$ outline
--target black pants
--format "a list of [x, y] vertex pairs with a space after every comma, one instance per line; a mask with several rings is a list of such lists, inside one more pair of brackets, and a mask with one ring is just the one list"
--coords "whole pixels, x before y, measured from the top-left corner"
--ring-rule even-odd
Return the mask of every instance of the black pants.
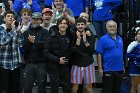
[[101, 93], [120, 93], [120, 89], [122, 80], [122, 76], [123, 72], [107, 72], [109, 73], [104, 73], [103, 78], [103, 92]]
[[39, 63], [37, 64], [31, 63], [28, 64], [27, 63], [23, 72], [23, 77], [22, 82], [24, 93], [32, 93], [33, 84], [36, 80], [36, 83], [38, 87], [38, 93], [46, 93], [46, 87], [45, 89], [46, 85], [46, 74], [47, 76], [46, 71], [46, 64], [44, 63]]
[[21, 69], [17, 68], [13, 70], [8, 70], [1, 67], [0, 68], [0, 93], [20, 93], [20, 70]]
[[51, 89], [51, 93], [60, 93], [58, 92], [59, 90], [59, 85], [61, 85], [63, 90], [63, 93], [71, 93], [71, 86], [70, 77], [70, 73], [69, 69], [66, 65], [62, 65], [64, 66], [61, 66], [55, 69], [48, 68], [47, 70], [50, 78]]

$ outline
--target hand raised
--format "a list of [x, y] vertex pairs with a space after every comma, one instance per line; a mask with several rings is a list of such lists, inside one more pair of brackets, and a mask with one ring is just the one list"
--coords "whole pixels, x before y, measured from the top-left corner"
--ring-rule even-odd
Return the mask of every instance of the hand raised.
[[5, 11], [6, 13], [5, 7], [2, 7], [2, 11], [1, 15], [4, 15]]
[[20, 23], [22, 22], [19, 22], [18, 26], [18, 30], [19, 32], [22, 28], [24, 26]]
[[12, 31], [16, 30], [15, 29], [15, 21], [17, 20], [13, 21], [11, 25]]
[[81, 34], [78, 30], [76, 33], [77, 37], [77, 39], [81, 40]]
[[91, 36], [91, 32], [90, 31], [86, 31], [86, 35], [89, 36]]
[[35, 37], [36, 36], [32, 35], [29, 34], [28, 38], [29, 42], [34, 43], [35, 41]]
[[56, 9], [53, 2], [52, 3], [52, 8], [53, 12], [56, 12]]
[[66, 12], [67, 8], [67, 4], [63, 4], [64, 8], [63, 7], [63, 12]]
[[83, 42], [87, 42], [86, 33], [83, 33]]

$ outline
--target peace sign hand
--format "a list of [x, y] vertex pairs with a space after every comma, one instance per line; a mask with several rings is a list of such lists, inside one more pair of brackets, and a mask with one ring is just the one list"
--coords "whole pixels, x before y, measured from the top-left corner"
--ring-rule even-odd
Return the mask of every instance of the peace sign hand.
[[53, 2], [52, 3], [52, 8], [53, 12], [56, 12], [56, 9]]
[[20, 32], [23, 26], [21, 23], [22, 22], [19, 22], [17, 30]]

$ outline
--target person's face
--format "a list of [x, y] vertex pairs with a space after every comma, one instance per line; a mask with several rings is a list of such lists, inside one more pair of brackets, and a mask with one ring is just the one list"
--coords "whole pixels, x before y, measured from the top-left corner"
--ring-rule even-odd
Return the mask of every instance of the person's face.
[[117, 33], [117, 24], [114, 22], [112, 21], [108, 23], [106, 27], [107, 30], [109, 34], [114, 35]]
[[27, 22], [29, 22], [31, 19], [30, 13], [29, 15], [28, 12], [23, 12], [22, 17], [22, 21]]
[[5, 23], [10, 25], [11, 24], [12, 24], [14, 20], [15, 20], [14, 15], [9, 13], [9, 14], [6, 15], [4, 21], [5, 19]]
[[76, 26], [77, 30], [80, 32], [81, 32], [85, 31], [86, 25], [84, 22], [79, 22], [81, 23], [77, 23]]
[[50, 23], [52, 17], [52, 13], [48, 12], [44, 13], [42, 18], [44, 23]]
[[87, 21], [87, 23], [89, 19], [89, 15], [86, 13], [81, 13], [80, 16], [81, 17]]
[[57, 10], [61, 10], [63, 8], [63, 4], [64, 4], [63, 0], [55, 0], [54, 4]]
[[40, 26], [40, 25], [42, 22], [43, 21], [39, 18], [32, 18], [31, 23], [33, 26], [34, 27]]
[[58, 25], [59, 31], [64, 32], [65, 32], [68, 27], [68, 25], [66, 21], [67, 20], [62, 20], [62, 22]]
[[139, 31], [136, 36], [137, 41], [140, 42], [140, 31]]

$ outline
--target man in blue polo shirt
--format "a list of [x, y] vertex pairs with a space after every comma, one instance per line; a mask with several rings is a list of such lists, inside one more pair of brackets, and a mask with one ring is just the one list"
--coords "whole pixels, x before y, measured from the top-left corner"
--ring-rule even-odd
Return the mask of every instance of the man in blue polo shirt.
[[121, 76], [122, 76], [124, 71], [123, 60], [123, 42], [121, 37], [117, 35], [117, 23], [112, 20], [109, 20], [106, 25], [107, 31], [106, 35], [102, 36], [99, 40], [97, 46], [97, 50], [96, 48], [97, 53], [98, 67], [99, 75], [102, 76], [103, 80], [103, 93], [120, 93], [119, 90], [120, 92], [121, 80]]

